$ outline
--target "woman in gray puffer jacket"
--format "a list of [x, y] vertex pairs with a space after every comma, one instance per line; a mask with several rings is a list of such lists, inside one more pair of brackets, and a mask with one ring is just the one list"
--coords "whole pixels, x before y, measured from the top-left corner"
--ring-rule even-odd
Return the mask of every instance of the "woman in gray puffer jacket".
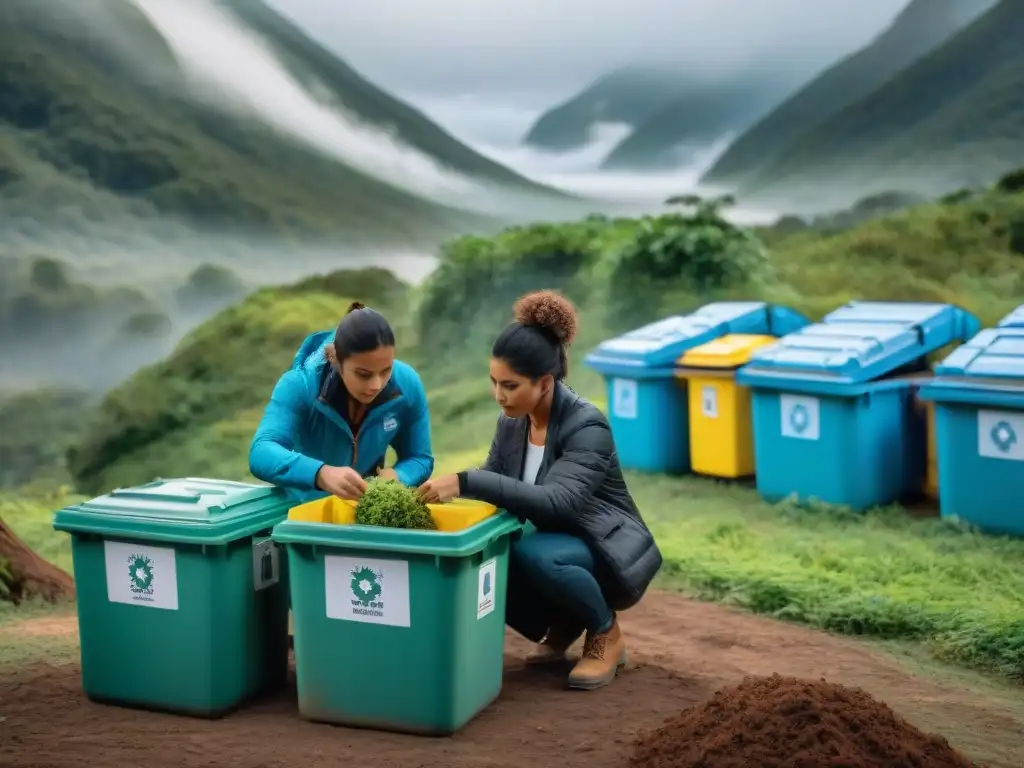
[[567, 372], [567, 346], [575, 336], [577, 321], [574, 307], [566, 298], [548, 290], [520, 297], [515, 306], [515, 321], [504, 329], [493, 345], [490, 372], [494, 396], [502, 410], [487, 460], [483, 467], [429, 480], [419, 488], [420, 497], [431, 503], [464, 495], [497, 505], [532, 523], [533, 530], [511, 544], [505, 623], [539, 645], [526, 660], [533, 664], [563, 661], [568, 648], [586, 632], [583, 655], [568, 677], [570, 688], [593, 689], [610, 683], [626, 661], [626, 645], [615, 613], [637, 604], [662, 564], [662, 557], [627, 488], [619, 463], [612, 433], [604, 414], [562, 382]]

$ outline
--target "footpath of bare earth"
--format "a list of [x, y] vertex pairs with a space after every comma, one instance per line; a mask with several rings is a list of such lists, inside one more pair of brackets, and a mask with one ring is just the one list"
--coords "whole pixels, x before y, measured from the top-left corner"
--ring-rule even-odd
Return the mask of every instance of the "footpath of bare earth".
[[565, 691], [563, 670], [527, 670], [521, 661], [527, 644], [510, 633], [506, 647], [506, 678], [501, 698], [452, 739], [428, 739], [307, 723], [295, 711], [294, 691], [289, 689], [219, 721], [204, 721], [98, 705], [88, 702], [81, 693], [77, 652], [77, 623], [73, 614], [33, 617], [0, 626], [0, 649], [23, 648], [23, 652], [0, 655], [7, 660], [0, 668], [0, 764], [7, 768], [91, 766], [161, 768], [165, 766], [258, 768], [357, 764], [399, 768], [444, 765], [454, 768], [553, 765], [599, 768], [624, 765], [638, 729], [655, 727], [678, 710], [704, 701], [717, 689], [737, 683], [746, 675], [783, 674], [862, 687], [923, 730], [943, 735], [957, 748], [987, 768], [1020, 768], [1024, 763], [1024, 690], [964, 672], [918, 669], [912, 657], [898, 658], [868, 644], [743, 613], [723, 606], [692, 601], [664, 592], [652, 592], [639, 606], [622, 617], [632, 653], [631, 663], [614, 685], [594, 693]]

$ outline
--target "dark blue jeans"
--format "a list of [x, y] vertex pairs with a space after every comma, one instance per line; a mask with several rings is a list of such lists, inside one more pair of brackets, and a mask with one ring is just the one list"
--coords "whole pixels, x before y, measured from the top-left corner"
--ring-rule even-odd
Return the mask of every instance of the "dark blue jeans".
[[506, 624], [531, 641], [539, 643], [552, 625], [569, 623], [593, 633], [606, 632], [612, 625], [615, 616], [607, 603], [597, 577], [597, 564], [589, 547], [579, 537], [558, 533], [534, 532], [525, 535], [511, 544], [507, 593]]

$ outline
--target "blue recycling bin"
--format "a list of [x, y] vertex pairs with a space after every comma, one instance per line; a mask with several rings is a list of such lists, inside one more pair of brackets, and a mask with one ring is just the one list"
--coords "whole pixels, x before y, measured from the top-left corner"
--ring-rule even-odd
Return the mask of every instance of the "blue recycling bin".
[[935, 406], [940, 514], [944, 517], [956, 517], [990, 533], [1024, 536], [1024, 309], [1023, 305], [994, 328], [983, 330], [947, 357], [936, 367], [934, 380], [920, 390], [919, 399], [933, 401]]
[[892, 502], [920, 491], [926, 465], [926, 422], [913, 400], [919, 387], [931, 377], [925, 356], [947, 345], [970, 337], [981, 327], [978, 319], [953, 305], [928, 303], [852, 302], [826, 315], [821, 323], [809, 325], [754, 353], [749, 363], [737, 372], [737, 383], [751, 388], [757, 489], [763, 498], [773, 501], [791, 496], [849, 507], [857, 511]]
[[809, 320], [791, 309], [758, 302], [718, 302], [708, 304], [689, 315], [672, 316], [604, 342], [585, 358], [585, 363], [606, 377], [610, 422], [622, 468], [647, 472], [681, 474], [690, 472], [690, 447], [686, 381], [677, 381], [674, 375], [679, 359], [687, 350], [729, 334], [756, 334], [782, 336], [808, 324]]

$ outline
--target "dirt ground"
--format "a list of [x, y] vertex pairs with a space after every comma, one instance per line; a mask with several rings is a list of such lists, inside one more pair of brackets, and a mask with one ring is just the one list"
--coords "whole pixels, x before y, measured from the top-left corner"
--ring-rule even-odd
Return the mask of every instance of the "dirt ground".
[[[510, 634], [506, 648], [506, 672], [502, 696], [461, 732], [450, 738], [430, 739], [308, 723], [298, 716], [292, 689], [216, 722], [127, 710], [89, 703], [81, 693], [77, 663], [31, 665], [0, 674], [0, 765], [9, 768], [127, 767], [250, 768], [370, 765], [381, 768], [444, 766], [452, 768], [520, 768], [525, 765], [599, 768], [622, 767], [638, 729], [656, 727], [670, 714], [706, 699], [720, 687], [738, 682], [744, 675], [777, 673], [861, 686], [926, 731], [942, 734], [970, 757], [989, 768], [1020, 768], [1024, 763], [1024, 692], [1012, 689], [972, 690], [959, 681], [914, 674], [906, 665], [863, 644], [662, 593], [651, 593], [642, 605], [622, 616], [632, 663], [612, 686], [592, 693], [565, 690], [565, 670], [527, 670], [521, 662], [527, 644]], [[75, 619], [38, 619], [0, 629], [0, 646], [8, 633], [37, 637], [40, 646], [76, 631]]]

